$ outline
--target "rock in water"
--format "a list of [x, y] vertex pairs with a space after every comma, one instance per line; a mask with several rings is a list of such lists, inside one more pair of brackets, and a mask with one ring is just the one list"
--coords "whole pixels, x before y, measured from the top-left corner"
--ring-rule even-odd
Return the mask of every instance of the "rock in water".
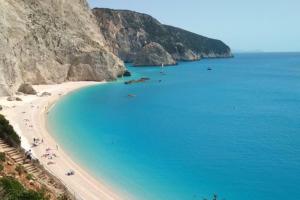
[[18, 90], [18, 92], [20, 92], [26, 94], [32, 95], [36, 95], [37, 93], [33, 87], [32, 86], [32, 85], [26, 83], [22, 83]]
[[126, 62], [133, 62], [136, 56], [147, 43], [154, 42], [160, 44], [168, 53], [172, 55], [175, 60], [181, 60], [188, 61], [197, 60], [203, 57], [230, 57], [232, 56], [230, 48], [220, 40], [211, 39], [182, 29], [162, 24], [157, 20], [149, 15], [125, 10], [115, 10], [103, 8], [96, 8], [92, 10], [96, 18], [100, 29], [109, 46], [113, 52]]
[[129, 84], [138, 83], [142, 83], [150, 80], [150, 78], [146, 77], [142, 77], [142, 78], [136, 80], [132, 80], [126, 81], [123, 83], [127, 85]]
[[22, 83], [37, 84], [44, 84], [59, 83], [70, 80], [75, 81], [94, 81], [111, 80], [124, 73], [125, 68], [123, 62], [111, 52], [104, 38], [97, 25], [96, 20], [89, 7], [86, 0], [2, 0], [0, 3], [0, 72], [0, 96], [14, 93]]
[[131, 72], [127, 70], [126, 70], [123, 75], [125, 77], [130, 77], [131, 76]]
[[134, 60], [134, 65], [137, 66], [150, 66], [148, 65], [155, 66], [161, 66], [162, 64], [166, 66], [167, 65], [176, 65], [176, 62], [172, 57], [160, 44], [153, 42], [148, 44], [136, 55], [136, 56]]
[[0, 111], [4, 110], [3, 109], [3, 108], [0, 104]]

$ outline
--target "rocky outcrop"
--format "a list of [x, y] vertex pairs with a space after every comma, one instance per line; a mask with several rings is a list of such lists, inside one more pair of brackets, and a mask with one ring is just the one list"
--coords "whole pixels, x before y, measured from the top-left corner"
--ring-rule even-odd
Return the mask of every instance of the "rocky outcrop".
[[41, 96], [39, 97], [51, 96], [52, 94], [48, 92], [44, 92], [38, 96]]
[[122, 61], [112, 53], [107, 46], [103, 36], [97, 25], [96, 21], [85, 0], [5, 0], [0, 2], [0, 96], [14, 93], [22, 83], [39, 84], [45, 84], [58, 83], [70, 80], [75, 81], [94, 81], [111, 80], [122, 74], [125, 69]]
[[23, 100], [19, 97], [9, 96], [8, 98], [7, 96], [7, 101], [21, 101]]
[[130, 77], [131, 76], [131, 72], [127, 70], [126, 70], [123, 75], [125, 77]]
[[137, 53], [134, 61], [134, 65], [137, 66], [157, 66], [166, 65], [164, 66], [170, 65], [174, 65], [177, 63], [176, 62], [172, 57], [160, 44], [153, 42], [151, 42], [143, 47], [141, 51], [138, 53]]
[[21, 85], [18, 90], [18, 92], [20, 92], [24, 94], [34, 95], [38, 94], [37, 93], [33, 87], [32, 86], [32, 85], [25, 83], [21, 84]]
[[197, 60], [203, 57], [215, 58], [216, 57], [231, 57], [231, 51], [229, 47], [221, 41], [219, 40], [212, 39], [174, 27], [161, 24], [158, 20], [148, 15], [126, 10], [114, 10], [108, 9], [96, 8], [92, 10], [96, 18], [99, 26], [108, 45], [114, 53], [126, 62], [131, 62], [135, 61], [136, 56], [142, 49], [146, 45], [152, 42], [158, 43], [176, 60], [181, 60], [186, 61]]
[[137, 83], [142, 83], [150, 80], [150, 78], [144, 77], [141, 78], [136, 80], [132, 80], [126, 81], [123, 83], [127, 85]]

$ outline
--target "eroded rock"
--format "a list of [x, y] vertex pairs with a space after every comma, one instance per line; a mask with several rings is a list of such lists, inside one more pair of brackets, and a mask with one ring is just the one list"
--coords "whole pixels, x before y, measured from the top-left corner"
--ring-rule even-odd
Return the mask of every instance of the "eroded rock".
[[142, 83], [150, 80], [150, 78], [146, 77], [142, 77], [142, 78], [136, 80], [132, 80], [126, 81], [123, 83], [127, 85], [129, 84], [138, 83]]
[[160, 44], [152, 42], [152, 43], [147, 44], [136, 56], [136, 57], [134, 60], [134, 65], [137, 66], [160, 66], [165, 65], [163, 66], [172, 65], [176, 65], [176, 62], [172, 57]]
[[8, 98], [7, 96], [7, 101], [22, 101], [22, 99], [20, 97], [10, 96]]
[[36, 90], [32, 87], [33, 86], [27, 83], [22, 83], [24, 84], [21, 84], [18, 90], [18, 92], [20, 92], [24, 94], [35, 95], [37, 94]]
[[40, 97], [51, 96], [52, 94], [48, 92], [42, 92], [44, 93], [40, 94]]
[[126, 70], [123, 75], [125, 77], [130, 77], [131, 76], [131, 72], [127, 70]]

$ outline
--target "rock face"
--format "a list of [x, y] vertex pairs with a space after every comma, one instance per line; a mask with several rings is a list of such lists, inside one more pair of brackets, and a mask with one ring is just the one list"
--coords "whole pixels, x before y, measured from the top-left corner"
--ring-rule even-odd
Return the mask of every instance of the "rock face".
[[30, 84], [24, 83], [23, 85], [22, 83], [18, 90], [18, 92], [23, 92], [21, 93], [32, 95], [36, 95], [37, 93], [34, 89]]
[[135, 59], [138, 52], [146, 45], [152, 42], [158, 43], [176, 60], [181, 60], [186, 61], [197, 60], [203, 57], [207, 58], [226, 57], [230, 57], [232, 56], [230, 48], [225, 44], [222, 41], [208, 38], [177, 28], [170, 26], [164, 25], [152, 17], [148, 15], [126, 10], [114, 10], [108, 9], [96, 8], [92, 10], [96, 18], [99, 26], [102, 32], [104, 37], [114, 53], [126, 62], [133, 62]]
[[160, 44], [153, 42], [151, 42], [143, 47], [143, 49], [138, 53], [137, 53], [134, 61], [134, 65], [137, 66], [144, 66], [149, 65], [154, 66], [169, 65], [174, 65], [177, 63], [176, 62], [172, 57]]
[[107, 46], [103, 36], [97, 25], [96, 21], [85, 0], [1, 0], [0, 5], [0, 95], [12, 94], [24, 82], [32, 84], [45, 84], [58, 83], [70, 80], [75, 81], [98, 81], [114, 79], [123, 73], [125, 69], [122, 61], [113, 54]]

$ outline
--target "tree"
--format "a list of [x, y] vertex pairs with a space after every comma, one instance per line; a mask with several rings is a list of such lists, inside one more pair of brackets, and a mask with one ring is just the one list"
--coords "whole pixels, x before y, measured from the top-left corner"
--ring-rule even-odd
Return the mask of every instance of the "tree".
[[20, 138], [15, 131], [11, 125], [10, 125], [8, 120], [6, 120], [4, 116], [0, 114], [0, 138], [1, 138], [11, 146], [16, 147], [20, 147], [21, 142]]
[[18, 200], [18, 197], [24, 192], [24, 188], [18, 181], [11, 177], [5, 177], [0, 179], [0, 188], [2, 188], [1, 195], [2, 199], [5, 200]]

